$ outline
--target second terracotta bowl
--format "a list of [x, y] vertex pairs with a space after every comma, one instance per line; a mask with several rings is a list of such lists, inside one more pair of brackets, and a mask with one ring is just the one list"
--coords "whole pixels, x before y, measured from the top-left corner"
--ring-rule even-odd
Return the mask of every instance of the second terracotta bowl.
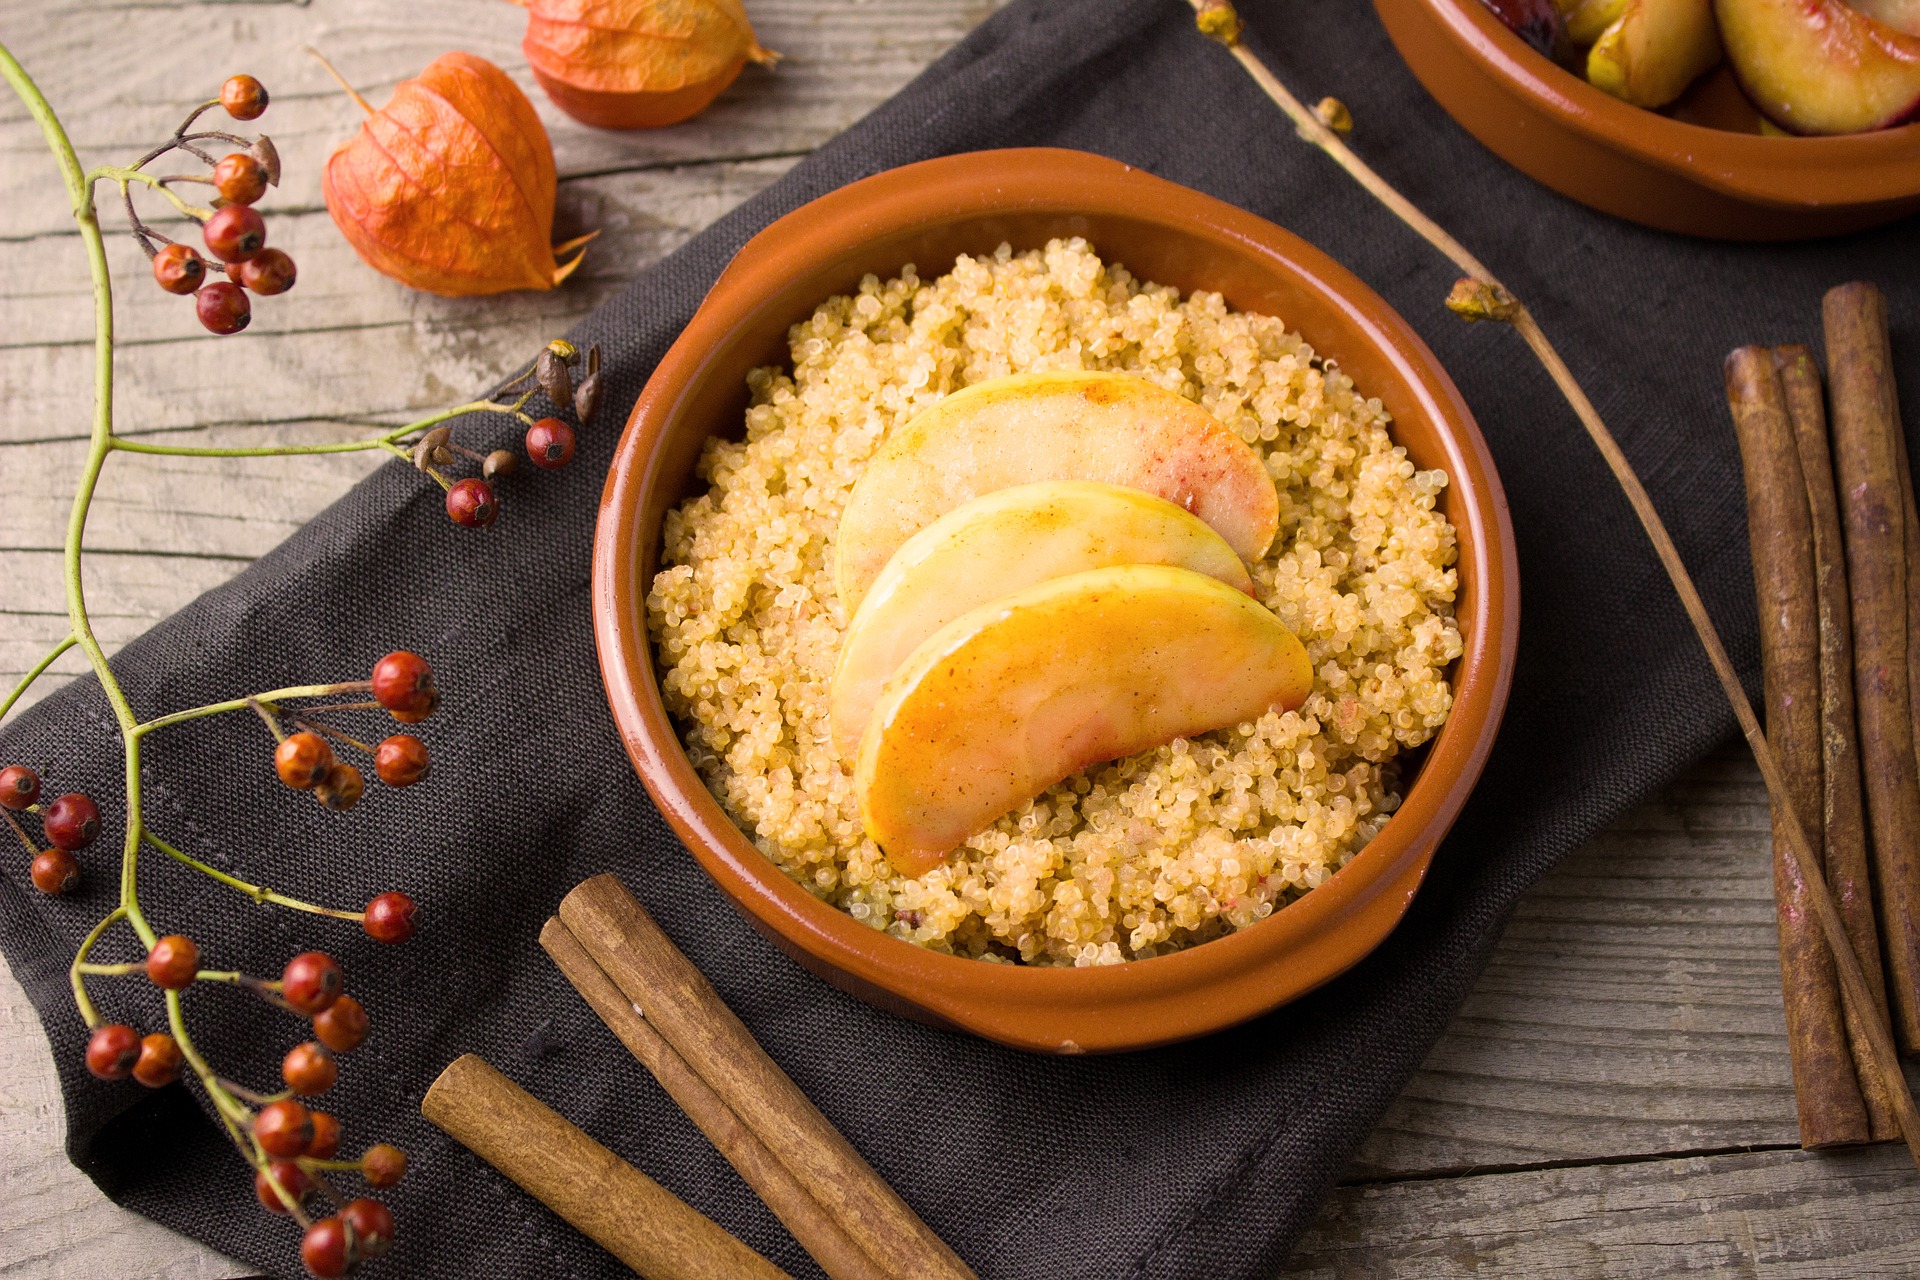
[[1799, 239], [1866, 229], [1920, 210], [1920, 124], [1843, 137], [1761, 136], [1756, 115], [1724, 67], [1692, 90], [1673, 116], [1645, 110], [1618, 100], [1544, 57], [1503, 25], [1479, 0], [1373, 0], [1389, 35], [1414, 74], [1439, 104], [1486, 147], [1538, 181], [1595, 209], [1660, 229], [1706, 237], [1741, 240]]
[[[1073, 1053], [1136, 1049], [1198, 1036], [1271, 1010], [1337, 976], [1373, 949], [1401, 918], [1483, 766], [1505, 705], [1518, 629], [1517, 570], [1505, 500], [1484, 442], [1456, 390], [1425, 345], [1381, 299], [1333, 261], [1282, 229], [1223, 203], [1104, 158], [1066, 150], [1030, 149], [956, 155], [888, 171], [816, 200], [772, 224], [738, 253], [643, 391], [617, 450], [602, 502], [593, 557], [593, 608], [600, 659], [614, 716], [640, 776], [674, 830], [746, 917], [813, 972], [885, 1008], [1027, 1049]], [[811, 895], [781, 872], [736, 827], [693, 769], [662, 701], [644, 610], [666, 512], [696, 489], [695, 460], [709, 436], [741, 434], [749, 369], [787, 361], [786, 330], [830, 296], [852, 291], [866, 272], [889, 277], [911, 262], [929, 279], [948, 271], [957, 254], [989, 254], [1003, 241], [1021, 251], [1076, 234], [1144, 280], [1223, 293], [1230, 307], [1278, 315], [1394, 414], [1393, 433], [1420, 468], [1443, 468], [1452, 479], [1441, 505], [1459, 532], [1457, 615], [1466, 648], [1453, 673], [1456, 701], [1450, 720], [1426, 751], [1399, 810], [1373, 842], [1318, 888], [1251, 927], [1175, 954], [1101, 968], [1044, 968], [982, 962], [929, 951], [876, 931]]]

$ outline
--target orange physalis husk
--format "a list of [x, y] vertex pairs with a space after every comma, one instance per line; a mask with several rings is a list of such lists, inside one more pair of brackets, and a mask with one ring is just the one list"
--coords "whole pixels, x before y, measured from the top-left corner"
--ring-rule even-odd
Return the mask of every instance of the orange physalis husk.
[[760, 47], [739, 0], [513, 0], [529, 9], [529, 24], [522, 46], [536, 79], [556, 105], [580, 122], [597, 127], [623, 129], [671, 125], [698, 113], [735, 79], [747, 61], [770, 64], [780, 56]]
[[368, 116], [356, 136], [335, 150], [324, 167], [322, 186], [325, 203], [337, 226], [368, 265], [405, 285], [451, 297], [554, 288], [578, 268], [584, 249], [563, 263], [560, 256], [583, 245], [589, 236], [552, 246], [557, 177], [549, 137], [525, 94], [498, 67], [476, 56], [454, 51], [437, 58], [416, 78], [400, 82], [387, 105], [377, 111], [341, 81]]

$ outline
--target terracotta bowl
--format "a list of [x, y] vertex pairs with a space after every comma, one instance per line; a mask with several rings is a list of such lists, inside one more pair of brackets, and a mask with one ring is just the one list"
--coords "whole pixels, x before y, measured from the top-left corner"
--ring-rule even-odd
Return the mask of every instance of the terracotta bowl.
[[[602, 501], [594, 549], [593, 606], [599, 655], [612, 709], [637, 770], [664, 815], [709, 873], [753, 923], [813, 972], [884, 1008], [1023, 1048], [1067, 1053], [1134, 1049], [1196, 1036], [1272, 1010], [1348, 969], [1379, 943], [1400, 919], [1483, 765], [1505, 705], [1518, 627], [1517, 572], [1505, 499], [1483, 440], [1454, 386], [1410, 327], [1351, 274], [1291, 234], [1233, 207], [1100, 156], [1034, 148], [955, 155], [885, 172], [818, 199], [774, 223], [741, 249], [644, 389], [618, 448]], [[1375, 840], [1319, 888], [1251, 927], [1180, 953], [1102, 968], [1036, 968], [983, 962], [932, 952], [877, 932], [812, 896], [784, 875], [737, 829], [691, 766], [660, 694], [643, 607], [666, 511], [695, 490], [694, 462], [708, 436], [741, 433], [749, 369], [787, 361], [787, 328], [870, 272], [886, 277], [913, 262], [926, 279], [947, 272], [958, 253], [989, 254], [1003, 240], [1022, 250], [1062, 235], [1085, 235], [1103, 255], [1158, 283], [1222, 292], [1232, 307], [1279, 315], [1393, 411], [1396, 437], [1422, 468], [1443, 467], [1452, 479], [1442, 506], [1459, 530], [1459, 619], [1467, 648], [1454, 673], [1457, 705], [1426, 753], [1401, 808]]]
[[1717, 239], [1786, 241], [1877, 227], [1920, 209], [1920, 124], [1839, 138], [1760, 136], [1757, 115], [1724, 67], [1693, 88], [1670, 116], [1629, 106], [1541, 55], [1505, 27], [1479, 0], [1373, 0], [1389, 34], [1413, 73], [1447, 112], [1485, 146], [1541, 183], [1596, 209], [1656, 228]]

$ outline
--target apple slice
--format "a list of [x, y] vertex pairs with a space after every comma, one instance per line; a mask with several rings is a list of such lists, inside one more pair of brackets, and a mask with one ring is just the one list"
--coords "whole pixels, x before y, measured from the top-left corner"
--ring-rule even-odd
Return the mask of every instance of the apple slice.
[[928, 637], [969, 610], [1037, 583], [1092, 569], [1125, 564], [1176, 565], [1213, 577], [1247, 594], [1253, 591], [1249, 574], [1231, 547], [1201, 520], [1169, 502], [1137, 490], [1088, 481], [1047, 481], [997, 490], [958, 507], [913, 536], [893, 556], [867, 592], [847, 631], [831, 688], [830, 709], [833, 739], [843, 758], [852, 759], [885, 682]]
[[1632, 104], [1650, 109], [1667, 105], [1680, 96], [1693, 81], [1720, 62], [1722, 51], [1714, 17], [1713, 0], [1628, 0], [1618, 17], [1601, 33], [1588, 53], [1587, 78], [1597, 87]]
[[1094, 480], [1137, 489], [1181, 505], [1211, 526], [1250, 565], [1264, 556], [1278, 528], [1277, 488], [1258, 454], [1208, 412], [1178, 395], [1132, 375], [1076, 371], [1014, 375], [983, 382], [954, 393], [912, 419], [882, 445], [853, 489], [838, 528], [835, 579], [844, 607], [852, 613], [893, 553], [915, 533], [958, 506], [993, 490], [1045, 480]]
[[922, 876], [971, 835], [1080, 768], [1300, 705], [1312, 689], [1313, 671], [1303, 644], [1269, 611], [1240, 590], [1191, 569], [1129, 564], [1091, 570], [1043, 582], [973, 609], [924, 642], [887, 684], [863, 735], [854, 779], [864, 826], [903, 876]]
[[1920, 36], [1906, 34], [1838, 0], [1717, 0], [1716, 8], [1729, 59], [1743, 89], [1763, 113], [1781, 127], [1798, 134], [1847, 134], [1892, 126], [1920, 114]]
[[1920, 36], [1920, 0], [1849, 0], [1850, 6], [1871, 18], [1902, 33], [1913, 36]]

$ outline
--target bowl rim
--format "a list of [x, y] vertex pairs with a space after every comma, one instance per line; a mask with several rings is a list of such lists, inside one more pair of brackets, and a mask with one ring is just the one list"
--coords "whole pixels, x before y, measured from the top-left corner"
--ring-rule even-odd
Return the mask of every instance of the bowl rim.
[[1512, 94], [1530, 99], [1570, 130], [1617, 151], [1629, 154], [1727, 195], [1777, 206], [1815, 208], [1894, 201], [1920, 194], [1920, 122], [1865, 133], [1836, 136], [1772, 136], [1732, 132], [1681, 121], [1619, 100], [1546, 57], [1506, 27], [1481, 0], [1408, 0], [1432, 11], [1444, 30]]
[[[604, 489], [593, 551], [592, 610], [603, 679], [622, 740], [662, 814], [721, 888], [752, 921], [812, 963], [898, 998], [935, 1018], [1003, 1043], [1055, 1052], [1112, 1051], [1187, 1039], [1264, 1013], [1343, 972], [1378, 945], [1406, 911], [1442, 836], [1455, 820], [1489, 755], [1511, 684], [1519, 627], [1518, 564], [1507, 505], [1490, 452], [1459, 392], [1412, 328], [1355, 276], [1300, 238], [1243, 210], [1105, 157], [1057, 148], [1022, 148], [951, 155], [880, 172], [820, 197], [770, 224], [739, 251], [648, 380], [618, 444]], [[1473, 526], [1473, 553], [1474, 617], [1461, 619], [1465, 650], [1456, 667], [1454, 710], [1389, 824], [1335, 875], [1266, 919], [1217, 939], [1162, 956], [1082, 969], [993, 964], [928, 950], [878, 931], [810, 894], [766, 858], [728, 816], [694, 770], [661, 698], [639, 573], [642, 507], [660, 476], [662, 443], [724, 335], [790, 280], [885, 233], [1013, 212], [1124, 217], [1213, 241], [1234, 253], [1260, 256], [1336, 308], [1407, 384], [1421, 409], [1434, 419], [1458, 503], [1454, 523]], [[1310, 945], [1313, 966], [1259, 991], [1223, 991], [1238, 974]], [[1150, 999], [1164, 1004], [1170, 993], [1191, 996], [1174, 1018], [1135, 1028], [1113, 1011]], [[1105, 1010], [1099, 1027], [1081, 1017], [1072, 1038], [1034, 1029], [1045, 1016], [1097, 1010]], [[1340, 918], [1368, 915], [1369, 929], [1327, 932]], [[1142, 210], [1168, 198], [1181, 210], [1177, 222]]]

